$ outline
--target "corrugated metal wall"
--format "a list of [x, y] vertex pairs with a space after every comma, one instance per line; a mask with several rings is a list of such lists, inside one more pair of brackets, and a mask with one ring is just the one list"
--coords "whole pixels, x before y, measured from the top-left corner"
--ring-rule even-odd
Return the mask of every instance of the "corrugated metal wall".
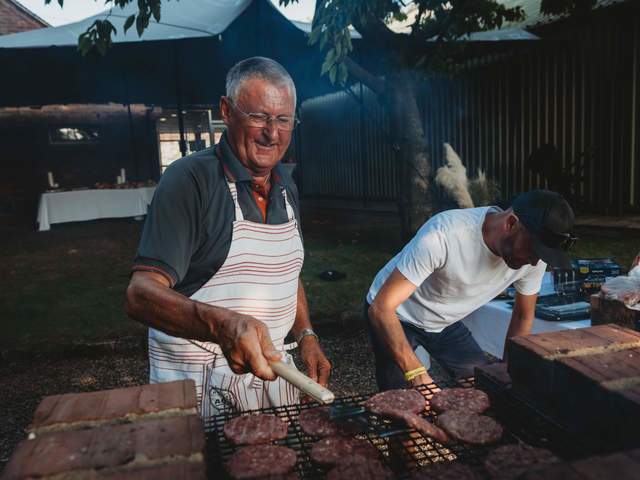
[[398, 192], [396, 163], [389, 135], [388, 117], [372, 92], [359, 85], [351, 88], [351, 94], [342, 92], [306, 101], [301, 110], [302, 121], [297, 138], [300, 150], [298, 156], [301, 161], [302, 175], [302, 193], [306, 196], [325, 196], [351, 198], [368, 198], [380, 200], [395, 199]]
[[[638, 67], [640, 60], [640, 18], [635, 15], [601, 17], [580, 29], [565, 31], [563, 37], [545, 41], [506, 59], [493, 61], [452, 78], [435, 78], [426, 83], [421, 101], [424, 108], [426, 135], [432, 166], [437, 169], [442, 163], [442, 144], [448, 141], [461, 156], [471, 176], [480, 168], [500, 184], [503, 200], [532, 188], [548, 186], [544, 179], [526, 167], [526, 160], [540, 145], [553, 144], [557, 149], [564, 167], [578, 176], [583, 171], [583, 179], [577, 183], [576, 194], [586, 208], [614, 214], [637, 210], [640, 202]], [[365, 87], [364, 133], [364, 151], [360, 146], [359, 104], [349, 95], [342, 93], [308, 101], [303, 106], [301, 140], [303, 193], [316, 196], [338, 195], [351, 198], [388, 199], [397, 197], [395, 157], [385, 132], [389, 132], [385, 113]]]

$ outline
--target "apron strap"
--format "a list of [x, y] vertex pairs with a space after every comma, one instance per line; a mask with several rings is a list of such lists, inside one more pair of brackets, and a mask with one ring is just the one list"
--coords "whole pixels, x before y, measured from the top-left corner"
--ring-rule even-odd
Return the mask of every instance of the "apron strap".
[[238, 194], [237, 189], [235, 183], [227, 180], [227, 184], [235, 207], [235, 220], [240, 221], [244, 220], [243, 214], [238, 200]]
[[293, 221], [295, 219], [295, 215], [293, 209], [289, 203], [285, 187], [281, 185], [281, 192], [285, 202], [285, 204], [287, 215], [289, 221]]

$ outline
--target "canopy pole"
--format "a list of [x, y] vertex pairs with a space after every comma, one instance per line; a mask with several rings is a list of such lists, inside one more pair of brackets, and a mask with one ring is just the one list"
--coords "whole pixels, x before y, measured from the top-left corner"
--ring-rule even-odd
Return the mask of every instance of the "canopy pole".
[[130, 162], [134, 167], [135, 174], [135, 178], [138, 182], [140, 180], [139, 175], [138, 157], [136, 153], [136, 143], [135, 138], [134, 123], [130, 103], [127, 103], [127, 109], [129, 128], [130, 158]]
[[174, 61], [175, 73], [176, 95], [177, 114], [180, 138], [179, 142], [179, 146], [182, 157], [187, 156], [187, 146], [185, 138], [183, 110], [181, 92], [180, 57], [179, 47], [180, 43], [176, 42], [174, 46]]

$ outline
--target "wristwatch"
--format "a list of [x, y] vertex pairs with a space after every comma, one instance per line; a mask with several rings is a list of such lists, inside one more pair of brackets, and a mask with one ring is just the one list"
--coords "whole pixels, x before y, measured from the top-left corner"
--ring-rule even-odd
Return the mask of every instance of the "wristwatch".
[[305, 328], [300, 332], [296, 338], [296, 342], [299, 344], [304, 337], [310, 335], [316, 337], [317, 340], [319, 336], [315, 333], [313, 329], [309, 328]]

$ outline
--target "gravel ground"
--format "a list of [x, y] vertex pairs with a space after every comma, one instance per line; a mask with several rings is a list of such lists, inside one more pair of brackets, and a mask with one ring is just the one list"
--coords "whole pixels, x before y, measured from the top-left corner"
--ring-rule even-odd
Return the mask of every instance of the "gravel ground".
[[[91, 359], [81, 355], [66, 359], [60, 354], [26, 359], [0, 362], [0, 410], [3, 414], [4, 420], [0, 427], [0, 470], [5, 465], [17, 443], [25, 437], [25, 431], [39, 402], [47, 395], [93, 391], [143, 384], [148, 380], [147, 353], [141, 348], [130, 348], [122, 353], [105, 354]], [[330, 388], [339, 396], [345, 396], [376, 391], [373, 357], [366, 334], [363, 329], [346, 327], [339, 330], [335, 328], [321, 330], [321, 341], [326, 354], [333, 365], [333, 371]], [[431, 372], [436, 382], [444, 373], [435, 365]]]

